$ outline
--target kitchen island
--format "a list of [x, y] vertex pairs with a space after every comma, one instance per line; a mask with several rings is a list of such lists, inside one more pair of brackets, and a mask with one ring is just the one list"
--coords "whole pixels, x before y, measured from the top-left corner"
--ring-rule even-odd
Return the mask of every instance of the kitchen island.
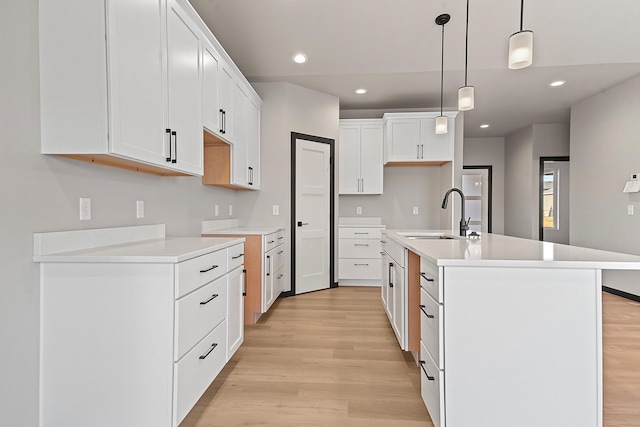
[[490, 426], [602, 426], [602, 271], [609, 269], [640, 270], [640, 257], [484, 233], [479, 239], [462, 238], [445, 231], [408, 231], [388, 230], [383, 235], [383, 274], [382, 299], [401, 347], [415, 352], [421, 369], [421, 392], [434, 424], [441, 427]]

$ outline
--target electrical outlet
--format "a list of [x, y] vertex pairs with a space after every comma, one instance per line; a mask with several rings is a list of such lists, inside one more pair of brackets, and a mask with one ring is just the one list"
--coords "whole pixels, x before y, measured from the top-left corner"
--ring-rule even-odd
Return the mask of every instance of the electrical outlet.
[[356, 213], [357, 215], [361, 215], [362, 213], [362, 207], [358, 206], [356, 209]]
[[418, 215], [419, 214], [419, 210], [418, 206], [414, 206], [413, 209], [413, 213], [414, 215]]
[[79, 214], [80, 220], [90, 220], [91, 218], [91, 199], [89, 198], [80, 198], [79, 201]]
[[279, 205], [273, 205], [272, 210], [272, 212], [274, 216], [279, 215]]
[[229, 215], [230, 216], [234, 215], [233, 214], [233, 206], [231, 205], [229, 205], [229, 211], [228, 209]]
[[219, 205], [215, 204], [217, 205], [214, 205], [214, 216], [219, 216]]
[[627, 210], [628, 215], [632, 216], [633, 214], [634, 216], [634, 206], [631, 204], [629, 204], [628, 207], [628, 212]]
[[136, 218], [140, 219], [143, 218], [144, 218], [144, 201], [139, 200], [137, 201], [136, 202]]

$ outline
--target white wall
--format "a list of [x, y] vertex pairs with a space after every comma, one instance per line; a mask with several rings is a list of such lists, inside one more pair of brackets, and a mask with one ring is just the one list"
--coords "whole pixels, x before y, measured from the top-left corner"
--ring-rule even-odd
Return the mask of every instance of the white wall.
[[557, 124], [535, 124], [507, 135], [505, 139], [505, 219], [504, 234], [519, 237], [537, 240], [539, 236], [539, 167], [540, 157], [569, 156], [569, 126], [566, 122]]
[[464, 138], [464, 166], [479, 166], [492, 165], [492, 233], [499, 234], [504, 234], [504, 209], [505, 199], [504, 195], [505, 189], [505, 139], [501, 137], [494, 138]]
[[[3, 165], [0, 169], [0, 269], [2, 276], [0, 283], [0, 331], [1, 354], [0, 373], [0, 409], [2, 425], [28, 427], [37, 425], [38, 407], [39, 303], [39, 266], [32, 261], [32, 236], [34, 232], [147, 224], [166, 223], [168, 235], [199, 235], [201, 220], [213, 218], [213, 204], [221, 205], [222, 218], [227, 217], [228, 205], [236, 202], [235, 191], [202, 186], [199, 177], [159, 177], [40, 154], [38, 40], [38, 0], [26, 0], [17, 2], [5, 2], [0, 16], [2, 64], [0, 68], [0, 122]], [[78, 197], [90, 197], [92, 201], [92, 221], [78, 221]], [[135, 219], [135, 200], [145, 200], [145, 219]]]
[[[631, 173], [640, 172], [640, 102], [640, 76], [571, 107], [571, 215], [570, 236], [571, 244], [640, 255], [640, 197], [622, 193], [623, 188]], [[604, 277], [604, 285], [640, 296], [640, 276], [636, 273], [623, 273], [607, 272]], [[634, 205], [636, 216], [627, 215], [627, 204]]]
[[[261, 112], [261, 192], [242, 192], [238, 194], [238, 203], [240, 210], [240, 222], [244, 225], [260, 225], [285, 227], [287, 231], [287, 249], [290, 254], [291, 220], [291, 132], [295, 132], [337, 140], [338, 130], [339, 101], [336, 97], [288, 83], [252, 83], [263, 101]], [[285, 289], [290, 290], [291, 276], [290, 263], [287, 263], [287, 283]], [[272, 205], [279, 205], [280, 215], [276, 216], [272, 215]], [[336, 262], [335, 281], [337, 281], [337, 231], [336, 234]], [[337, 200], [337, 180], [336, 183], [336, 216], [338, 211]], [[335, 148], [337, 154], [337, 144]]]

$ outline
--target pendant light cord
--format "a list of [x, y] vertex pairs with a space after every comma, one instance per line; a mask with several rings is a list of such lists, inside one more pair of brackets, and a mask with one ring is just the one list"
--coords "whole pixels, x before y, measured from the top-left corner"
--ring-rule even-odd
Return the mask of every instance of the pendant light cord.
[[523, 16], [524, 0], [521, 0], [521, 9], [520, 26], [520, 32], [524, 31], [523, 30]]
[[443, 82], [444, 54], [444, 24], [442, 24], [442, 34], [441, 63], [441, 112], [440, 116], [444, 115], [443, 114]]
[[466, 18], [466, 22], [465, 43], [465, 82], [464, 86], [466, 87], [467, 85], [468, 63], [468, 36], [469, 14], [469, 0], [467, 0]]

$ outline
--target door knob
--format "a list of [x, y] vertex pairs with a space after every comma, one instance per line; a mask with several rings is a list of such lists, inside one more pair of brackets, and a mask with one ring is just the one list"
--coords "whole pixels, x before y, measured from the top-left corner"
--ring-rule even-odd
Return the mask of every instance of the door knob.
[[300, 221], [298, 221], [298, 227], [304, 226], [305, 225], [309, 225], [309, 223], [305, 223]]

